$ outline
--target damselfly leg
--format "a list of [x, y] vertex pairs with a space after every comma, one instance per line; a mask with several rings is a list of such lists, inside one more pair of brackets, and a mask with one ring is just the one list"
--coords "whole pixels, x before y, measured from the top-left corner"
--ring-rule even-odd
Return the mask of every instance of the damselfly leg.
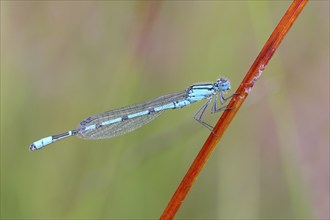
[[[201, 124], [213, 132], [213, 126], [202, 120], [204, 113], [207, 108], [212, 101], [212, 97], [209, 97], [204, 105], [198, 110], [194, 116], [194, 119]], [[212, 104], [211, 110], [211, 114], [216, 113], [221, 111], [230, 110], [231, 108], [226, 107], [228, 106], [217, 107], [218, 99], [218, 94], [215, 94], [214, 96], [214, 100]], [[220, 93], [220, 104], [222, 105], [228, 100], [236, 94], [233, 94], [228, 97], [224, 97], [223, 93]]]

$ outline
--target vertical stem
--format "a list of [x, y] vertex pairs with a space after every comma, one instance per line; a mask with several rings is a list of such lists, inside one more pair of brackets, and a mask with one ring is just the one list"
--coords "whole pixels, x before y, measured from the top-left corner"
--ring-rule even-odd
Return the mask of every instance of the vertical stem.
[[286, 34], [306, 4], [308, 0], [294, 0], [267, 41], [252, 65], [241, 83], [234, 96], [228, 105], [229, 110], [226, 110], [222, 115], [200, 151], [187, 172], [161, 216], [160, 219], [173, 219], [197, 177], [221, 138], [227, 128], [241, 106], [257, 80], [261, 75], [266, 66], [270, 60]]

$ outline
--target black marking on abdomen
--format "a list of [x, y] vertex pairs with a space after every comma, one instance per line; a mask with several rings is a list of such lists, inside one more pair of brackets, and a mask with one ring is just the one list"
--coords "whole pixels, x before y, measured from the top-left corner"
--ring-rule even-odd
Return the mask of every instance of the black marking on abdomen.
[[154, 108], [151, 108], [147, 110], [149, 111], [148, 114], [150, 114], [156, 112]]
[[69, 134], [69, 132], [65, 132], [65, 133], [54, 135], [52, 137], [53, 141], [55, 139], [57, 139], [68, 136]]

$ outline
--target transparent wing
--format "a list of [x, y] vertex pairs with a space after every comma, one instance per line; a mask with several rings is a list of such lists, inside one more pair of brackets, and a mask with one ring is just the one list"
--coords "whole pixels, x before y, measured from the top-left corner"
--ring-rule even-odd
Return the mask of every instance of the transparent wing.
[[107, 125], [99, 127], [97, 126], [93, 129], [84, 129], [89, 126], [99, 124], [116, 119], [125, 117], [129, 115], [141, 112], [171, 103], [177, 101], [184, 100], [187, 96], [187, 92], [183, 90], [183, 92], [166, 95], [147, 102], [114, 110], [109, 111], [99, 114], [90, 117], [81, 122], [77, 127], [77, 137], [88, 139], [103, 139], [115, 137], [132, 131], [144, 125], [154, 119], [160, 115], [162, 111], [155, 111], [148, 114], [128, 119]]
[[104, 139], [111, 138], [125, 134], [134, 130], [144, 125], [160, 115], [162, 113], [160, 112], [155, 112], [155, 113], [147, 115], [140, 116], [135, 118], [126, 120], [121, 122], [115, 123], [109, 125], [94, 129], [83, 131], [78, 132], [77, 136], [81, 138], [88, 139]]

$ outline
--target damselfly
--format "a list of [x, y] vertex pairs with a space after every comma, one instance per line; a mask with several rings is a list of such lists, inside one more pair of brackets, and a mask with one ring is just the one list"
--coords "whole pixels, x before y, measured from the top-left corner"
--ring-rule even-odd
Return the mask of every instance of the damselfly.
[[214, 97], [213, 103], [211, 107], [211, 113], [219, 112], [226, 109], [226, 106], [218, 108], [218, 98], [222, 106], [229, 97], [225, 99], [224, 94], [231, 88], [229, 80], [225, 78], [219, 78], [216, 82], [199, 84], [192, 85], [182, 92], [165, 95], [150, 101], [143, 103], [105, 112], [100, 114], [97, 114], [87, 118], [80, 123], [75, 130], [71, 130], [61, 134], [46, 137], [34, 142], [30, 146], [30, 150], [33, 151], [60, 140], [72, 136], [76, 136], [85, 139], [102, 139], [111, 138], [125, 134], [134, 130], [144, 125], [157, 117], [165, 110], [182, 108], [198, 101], [206, 99], [206, 103], [198, 110], [193, 118], [206, 127], [211, 130], [213, 127], [202, 120], [202, 116]]

